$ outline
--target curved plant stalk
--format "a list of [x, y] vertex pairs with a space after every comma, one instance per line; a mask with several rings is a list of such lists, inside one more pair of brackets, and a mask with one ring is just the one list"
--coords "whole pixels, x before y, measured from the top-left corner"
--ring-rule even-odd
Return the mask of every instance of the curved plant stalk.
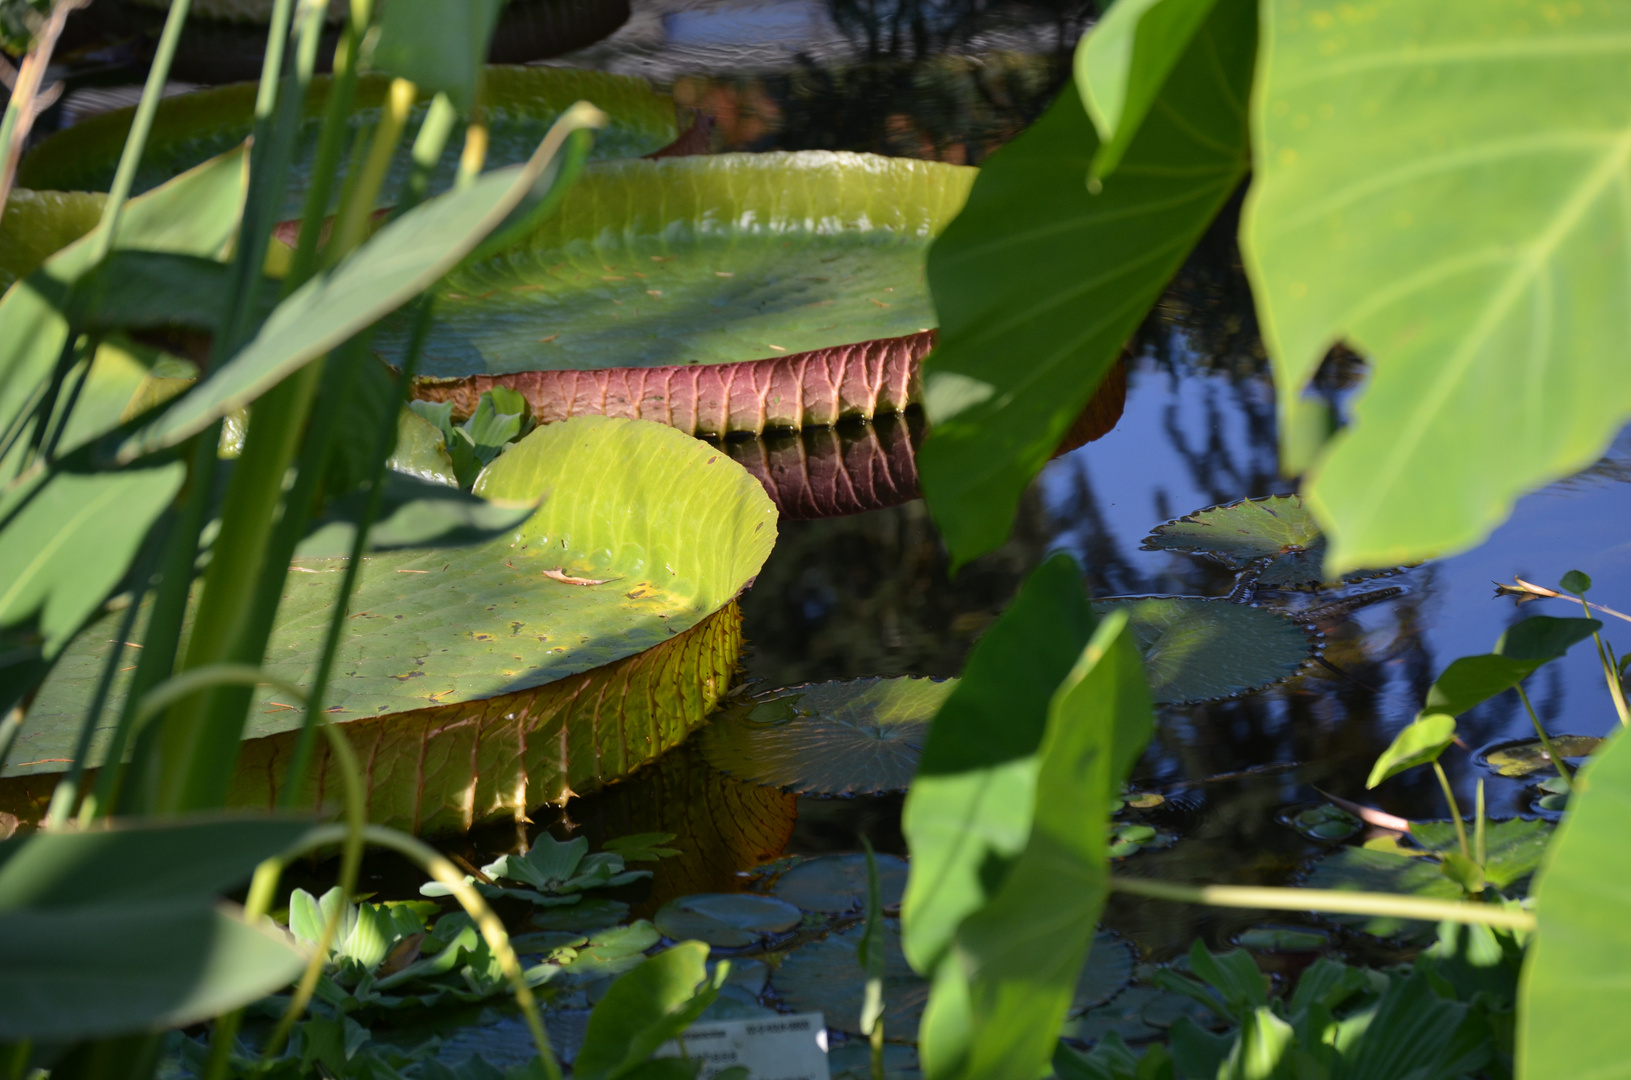
[[858, 951], [858, 957], [866, 975], [864, 998], [859, 1021], [859, 1031], [869, 1039], [871, 1080], [885, 1080], [883, 1015], [885, 1007], [882, 993], [885, 961], [882, 936], [882, 910], [878, 872], [874, 849], [867, 837], [862, 836], [867, 863], [867, 903], [864, 935]]
[[[1622, 727], [1631, 726], [1631, 706], [1627, 702], [1623, 685], [1619, 677], [1619, 668], [1611, 646], [1606, 643], [1599, 631], [1592, 634], [1611, 697]], [[1585, 599], [1585, 588], [1575, 592], [1589, 619], [1593, 606]], [[1603, 612], [1619, 615], [1605, 608]]]
[[[363, 841], [392, 850], [411, 860], [434, 879], [446, 886], [476, 924], [511, 985], [538, 1052], [546, 1080], [562, 1080], [562, 1075], [537, 1008], [537, 1004], [503, 925], [480, 894], [466, 882], [464, 872], [440, 853], [412, 836], [382, 826], [368, 825], [362, 829]], [[350, 826], [322, 826], [312, 830], [291, 855], [327, 846], [346, 839]]]
[[1560, 776], [1565, 782], [1572, 794], [1574, 790], [1574, 782], [1572, 774], [1562, 759], [1556, 752], [1520, 681], [1515, 687], [1545, 752]]
[[1461, 854], [1469, 860], [1473, 860], [1473, 851], [1468, 838], [1462, 816], [1450, 782], [1440, 762], [1435, 758], [1432, 763], [1432, 767], [1438, 780], [1447, 803], [1451, 819], [1454, 825]]
[[61, 90], [60, 83], [41, 94], [40, 89], [53, 52], [70, 13], [86, 5], [90, 0], [57, 0], [37, 32], [23, 61], [9, 80], [10, 97], [0, 127], [0, 215], [4, 212], [15, 178], [16, 169], [34, 120], [55, 101]]
[[[203, 1080], [223, 1080], [227, 1077], [231, 1054], [245, 1011], [239, 1008], [217, 1018], [214, 1024], [209, 1045], [209, 1052]], [[251, 924], [257, 923], [267, 915], [286, 864], [284, 858], [274, 858], [260, 864], [255, 871], [244, 905], [244, 920]]]
[[[320, 726], [328, 739], [343, 781], [347, 818], [342, 837], [342, 861], [338, 884], [341, 889], [340, 901], [328, 918], [310, 959], [287, 1009], [265, 1046], [262, 1058], [267, 1060], [280, 1051], [293, 1026], [308, 1006], [328, 957], [340, 918], [350, 905], [360, 867], [366, 826], [366, 799], [359, 764], [346, 736], [334, 726], [325, 723]], [[301, 845], [308, 849], [317, 845], [308, 843]]]
[[1490, 904], [1428, 899], [1391, 894], [1293, 888], [1213, 885], [1187, 885], [1146, 879], [1111, 876], [1110, 889], [1130, 894], [1180, 902], [1226, 907], [1364, 915], [1380, 915], [1434, 922], [1447, 921], [1528, 932], [1534, 930], [1537, 921], [1533, 913]]
[[1477, 784], [1475, 810], [1474, 861], [1481, 871], [1487, 862], [1487, 824], [1484, 779], [1480, 777]]

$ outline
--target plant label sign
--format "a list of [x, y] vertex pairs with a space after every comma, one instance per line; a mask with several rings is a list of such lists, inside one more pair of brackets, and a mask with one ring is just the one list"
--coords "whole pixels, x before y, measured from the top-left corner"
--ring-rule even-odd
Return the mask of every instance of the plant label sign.
[[678, 1040], [672, 1040], [657, 1050], [657, 1057], [677, 1057], [683, 1055], [703, 1063], [699, 1076], [705, 1080], [733, 1067], [746, 1067], [751, 1080], [831, 1080], [827, 1060], [827, 1040], [823, 1013], [812, 1012], [791, 1015], [693, 1024]]

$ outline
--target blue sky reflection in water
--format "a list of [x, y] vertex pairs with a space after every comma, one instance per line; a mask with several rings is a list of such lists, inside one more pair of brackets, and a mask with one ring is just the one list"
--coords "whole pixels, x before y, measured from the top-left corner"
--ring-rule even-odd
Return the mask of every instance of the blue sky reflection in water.
[[[1458, 656], [1489, 651], [1507, 624], [1532, 614], [1579, 615], [1579, 606], [1548, 599], [1522, 605], [1495, 597], [1493, 583], [1518, 577], [1553, 588], [1566, 570], [1581, 568], [1594, 578], [1593, 599], [1623, 610], [1631, 606], [1631, 542], [1624, 533], [1631, 507], [1631, 433], [1619, 436], [1601, 464], [1522, 499], [1511, 519], [1475, 550], [1340, 590], [1333, 595], [1355, 595], [1386, 587], [1403, 588], [1405, 595], [1361, 608], [1328, 630], [1328, 658], [1380, 693], [1354, 700], [1332, 672], [1320, 668], [1265, 697], [1272, 713], [1285, 717], [1287, 699], [1312, 693], [1339, 698], [1316, 709], [1320, 726], [1363, 722], [1379, 748], [1413, 716], [1433, 675]], [[1139, 549], [1153, 524], [1223, 501], [1293, 491], [1294, 485], [1277, 477], [1272, 391], [1266, 372], [1223, 372], [1189, 350], [1183, 332], [1173, 329], [1160, 358], [1147, 352], [1132, 367], [1125, 415], [1113, 433], [1050, 464], [1038, 482], [1057, 545], [1076, 554], [1100, 594], [1143, 593], [1224, 594], [1231, 584], [1228, 571], [1189, 554]], [[1588, 643], [1532, 678], [1530, 697], [1551, 732], [1603, 734], [1616, 723], [1595, 652]], [[1509, 693], [1472, 712], [1460, 725], [1473, 749], [1532, 732], [1516, 694]], [[1418, 778], [1400, 812], [1437, 813], [1436, 792]], [[1516, 812], [1517, 784], [1491, 788], [1492, 812]], [[1469, 794], [1474, 773], [1467, 755], [1452, 752], [1446, 762]], [[1293, 593], [1262, 593], [1260, 600], [1300, 609], [1322, 602]], [[1631, 626], [1610, 618], [1605, 631], [1613, 642], [1631, 643]], [[1281, 748], [1284, 761], [1297, 740], [1287, 737]], [[1357, 795], [1358, 779], [1338, 791]], [[1161, 773], [1173, 776], [1174, 761], [1164, 761]], [[1375, 795], [1380, 800], [1403, 789], [1389, 788]], [[1349, 664], [1363, 656], [1363, 672]]]

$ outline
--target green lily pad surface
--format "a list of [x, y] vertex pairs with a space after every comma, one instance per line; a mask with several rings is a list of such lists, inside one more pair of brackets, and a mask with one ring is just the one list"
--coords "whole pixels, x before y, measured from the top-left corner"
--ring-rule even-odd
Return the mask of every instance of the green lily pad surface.
[[[837, 855], [827, 855], [804, 860], [779, 876], [771, 890], [775, 895], [805, 911], [819, 913], [841, 913], [865, 910], [869, 876], [866, 856], [862, 852]], [[908, 871], [907, 861], [893, 855], [877, 854], [876, 859], [881, 907], [898, 908], [904, 892]]]
[[[737, 363], [916, 334], [937, 325], [922, 275], [928, 244], [962, 206], [975, 170], [930, 162], [811, 150], [793, 153], [729, 154], [592, 165], [535, 233], [490, 258], [454, 271], [437, 289], [436, 318], [420, 364], [424, 376], [445, 379], [556, 371], [587, 371]], [[404, 316], [385, 321], [375, 343], [386, 360], [399, 361], [412, 328]], [[584, 395], [627, 393], [626, 387], [580, 387]], [[534, 397], [527, 379], [506, 383]], [[535, 411], [548, 418], [550, 404], [534, 400]], [[660, 391], [647, 385], [636, 392], [635, 400]], [[551, 384], [550, 395], [580, 392]], [[852, 360], [858, 370], [884, 361]], [[755, 384], [775, 382], [762, 373]]]
[[1318, 647], [1307, 628], [1269, 609], [1222, 600], [1185, 597], [1125, 597], [1095, 602], [1100, 613], [1125, 607], [1146, 666], [1153, 700], [1160, 704], [1181, 704], [1234, 697], [1260, 690], [1295, 676], [1316, 653]]
[[[518, 813], [621, 775], [676, 744], [706, 715], [728, 684], [741, 638], [733, 599], [758, 571], [776, 539], [775, 510], [756, 482], [722, 453], [667, 427], [636, 421], [588, 417], [537, 429], [487, 468], [476, 493], [510, 503], [544, 498], [540, 509], [509, 536], [479, 547], [391, 552], [368, 558], [350, 605], [347, 634], [327, 695], [329, 720], [343, 722], [366, 768], [373, 820], [442, 830]], [[39, 694], [7, 774], [62, 771], [72, 750], [82, 710], [111, 642], [95, 629], [76, 641]], [[342, 559], [299, 560], [290, 574], [265, 667], [280, 678], [303, 684], [319, 654]], [[275, 690], [255, 694], [234, 800], [255, 806], [276, 798], [273, 786], [302, 715]], [[338, 776], [313, 775], [307, 803], [334, 797]], [[119, 705], [117, 693], [98, 738], [104, 741]]]
[[809, 795], [826, 796], [868, 794], [906, 790], [915, 771], [930, 720], [957, 683], [916, 677], [874, 678], [794, 687], [730, 706], [715, 716], [700, 738], [703, 752], [710, 764], [739, 779]]
[[782, 900], [748, 893], [715, 893], [693, 895], [670, 901], [657, 912], [654, 923], [663, 934], [675, 940], [702, 940], [713, 946], [724, 948], [748, 946], [771, 934], [784, 932], [798, 926], [804, 916], [798, 908]]
[[80, 192], [13, 189], [0, 216], [0, 293], [41, 265], [47, 258], [92, 230], [101, 218], [103, 199]]
[[[1523, 740], [1492, 747], [1479, 756], [1480, 763], [1502, 776], [1518, 778], [1542, 772], [1555, 774], [1556, 766], [1539, 740]], [[1596, 752], [1602, 741], [1599, 737], [1568, 735], [1550, 736], [1553, 749], [1568, 762], [1575, 762]]]
[[[1271, 560], [1257, 582], [1263, 587], [1298, 588], [1325, 584], [1323, 569], [1327, 541], [1300, 495], [1255, 498], [1204, 509], [1157, 527], [1142, 543], [1144, 550], [1174, 550], [1208, 555], [1238, 569], [1264, 558]], [[1358, 581], [1387, 571], [1368, 571], [1344, 576], [1343, 581]]]
[[[526, 161], [558, 116], [577, 100], [589, 100], [611, 116], [610, 124], [596, 135], [592, 156], [597, 159], [636, 157], [656, 151], [677, 138], [676, 112], [671, 98], [655, 93], [643, 79], [566, 68], [493, 66], [488, 69], [486, 88], [490, 139], [487, 168]], [[165, 99], [160, 105], [135, 181], [134, 194], [146, 191], [182, 172], [239, 144], [250, 134], [257, 85], [245, 83]], [[26, 188], [78, 191], [107, 191], [135, 110], [128, 108], [93, 116], [43, 141], [23, 158], [17, 181]], [[314, 77], [280, 218], [289, 219], [300, 216], [331, 83], [328, 76]], [[360, 78], [350, 124], [356, 131], [378, 122], [390, 79], [373, 73]], [[410, 115], [407, 134], [381, 193], [389, 203], [408, 173], [407, 148], [429, 105], [426, 93]], [[431, 182], [433, 192], [450, 186], [457, 163], [453, 153], [446, 154]], [[463, 135], [456, 129], [449, 144], [456, 147]]]
[[[866, 979], [856, 954], [865, 930], [862, 924], [793, 950], [772, 975], [771, 984], [784, 1005], [796, 1012], [821, 1011], [829, 1028], [857, 1033]], [[930, 984], [911, 969], [900, 950], [898, 920], [885, 919], [883, 929], [885, 964], [883, 986], [885, 1039], [915, 1043], [922, 1014]], [[1131, 980], [1135, 960], [1128, 945], [1113, 934], [1101, 931], [1096, 937], [1070, 1010], [1076, 1015], [1109, 1000]]]

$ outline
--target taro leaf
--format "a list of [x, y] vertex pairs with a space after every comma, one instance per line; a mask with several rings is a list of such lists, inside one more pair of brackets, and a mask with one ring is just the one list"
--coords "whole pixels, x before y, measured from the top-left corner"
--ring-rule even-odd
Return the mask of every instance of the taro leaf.
[[1367, 790], [1386, 780], [1413, 767], [1434, 762], [1456, 738], [1456, 725], [1453, 716], [1441, 714], [1429, 714], [1416, 720], [1402, 729], [1375, 763], [1366, 783]]
[[[741, 639], [733, 597], [754, 577], [775, 541], [775, 511], [755, 481], [716, 450], [670, 428], [636, 421], [588, 417], [537, 429], [486, 470], [477, 493], [495, 499], [548, 498], [528, 521], [500, 540], [479, 547], [377, 554], [363, 567], [328, 696], [330, 720], [344, 722], [369, 771], [371, 819], [434, 832], [516, 814], [623, 774], [673, 746], [701, 721], [726, 687]], [[36, 700], [7, 774], [59, 771], [68, 753], [109, 642], [93, 633], [75, 644]], [[339, 560], [309, 560], [289, 576], [268, 653], [267, 669], [298, 684], [306, 680], [324, 639]], [[232, 802], [268, 806], [301, 718], [275, 691], [257, 691]], [[327, 765], [313, 770], [303, 800], [308, 805], [339, 790], [340, 776]], [[107, 713], [117, 717], [123, 680]], [[93, 760], [106, 742], [100, 729]]]
[[914, 677], [874, 678], [798, 686], [734, 704], [716, 715], [700, 737], [704, 755], [713, 766], [739, 779], [805, 795], [834, 796], [904, 791], [910, 784], [931, 720], [957, 683]]
[[0, 913], [32, 909], [62, 910], [97, 905], [145, 905], [184, 900], [205, 901], [247, 880], [259, 863], [287, 851], [312, 825], [300, 819], [243, 817], [119, 826], [98, 831], [30, 833], [0, 843]]
[[[953, 1034], [926, 1022], [921, 1046], [935, 1061], [958, 1061], [954, 1074], [971, 1079], [990, 1077], [1030, 1078], [1044, 1071], [1079, 989], [1084, 963], [1091, 965], [1096, 925], [1109, 889], [1108, 823], [1117, 795], [1154, 731], [1150, 694], [1125, 613], [1113, 612], [1102, 619], [1075, 666], [1054, 693], [1038, 761], [1033, 821], [1027, 843], [990, 900], [957, 928], [953, 950], [941, 963], [967, 980], [969, 1030]], [[935, 973], [935, 1009], [950, 974]]]
[[[70, 286], [92, 269], [93, 248], [99, 234], [94, 231], [51, 256], [0, 299], [0, 431], [18, 421], [50, 377], [68, 339], [69, 327], [62, 313]], [[143, 197], [130, 200], [121, 216], [117, 246], [208, 257], [219, 257], [236, 231], [245, 184], [246, 156], [239, 149], [210, 160]]]
[[722, 949], [753, 945], [763, 937], [793, 929], [803, 920], [802, 912], [791, 904], [774, 898], [745, 893], [715, 893], [684, 897], [665, 904], [654, 916], [655, 925], [666, 936], [674, 940], [697, 939]]
[[1165, 81], [1217, 0], [1131, 0], [1114, 5], [1082, 38], [1075, 52], [1075, 82], [1098, 134], [1099, 145], [1092, 163], [1092, 176], [1102, 178], [1112, 174], [1150, 110]]
[[[864, 989], [864, 975], [856, 953], [865, 930], [859, 925], [794, 950], [771, 975], [771, 983], [782, 1002], [794, 1011], [821, 1011], [830, 1028], [857, 1034]], [[911, 970], [901, 951], [899, 921], [887, 918], [882, 922], [885, 959], [883, 998], [885, 1006], [883, 1025], [887, 1039], [916, 1039], [930, 984]], [[1107, 931], [1096, 934], [1093, 946], [1071, 999], [1070, 1013], [1079, 1014], [1110, 1000], [1133, 978], [1133, 956], [1128, 944]]]
[[1360, 19], [1314, 17], [1299, 0], [1274, 0], [1263, 7], [1263, 53], [1252, 100], [1253, 180], [1240, 235], [1284, 413], [1293, 406], [1332, 344], [1343, 339], [1368, 359], [1367, 383], [1348, 426], [1328, 443], [1304, 491], [1331, 539], [1328, 572], [1398, 564], [1469, 549], [1506, 517], [1519, 494], [1593, 463], [1631, 415], [1631, 386], [1622, 376], [1631, 333], [1622, 313], [1628, 285], [1622, 188], [1631, 175], [1625, 154], [1631, 74], [1618, 50], [1604, 46], [1631, 31], [1631, 7], [1585, 6], [1556, 21], [1473, 0], [1377, 7]]
[[405, 79], [423, 90], [446, 93], [450, 101], [465, 115], [471, 113], [492, 35], [505, 0], [470, 0], [452, 5], [438, 0], [391, 0], [382, 12], [368, 58], [369, 66], [395, 77]]
[[612, 1080], [627, 1073], [646, 1060], [663, 1043], [682, 1032], [708, 1002], [712, 995], [697, 995], [698, 987], [705, 984], [708, 946], [697, 942], [687, 942], [650, 958], [614, 982], [591, 1015], [585, 1037], [574, 1064], [574, 1076], [581, 1080]]
[[1624, 1035], [1615, 1018], [1631, 1006], [1631, 993], [1624, 976], [1631, 959], [1631, 928], [1625, 917], [1631, 858], [1624, 841], [1625, 823], [1631, 808], [1631, 741], [1616, 736], [1576, 777], [1576, 794], [1532, 890], [1539, 922], [1519, 986], [1517, 1068], [1529, 1080], [1561, 1080], [1582, 1077], [1623, 1077], [1631, 1074], [1626, 1055]]
[[[1520, 740], [1489, 748], [1480, 754], [1479, 763], [1505, 777], [1521, 778], [1540, 772], [1555, 774], [1556, 766], [1539, 740]], [[1603, 739], [1594, 736], [1554, 735], [1549, 737], [1553, 748], [1567, 761], [1585, 758], [1597, 752]]]
[[[715, 155], [592, 165], [567, 193], [558, 212], [494, 257], [462, 265], [437, 286], [435, 316], [420, 371], [433, 379], [498, 378], [526, 394], [542, 421], [620, 405], [693, 431], [760, 430], [767, 426], [800, 426], [904, 408], [913, 379], [908, 350], [883, 343], [848, 354], [836, 347], [915, 334], [933, 327], [936, 318], [922, 281], [926, 246], [964, 202], [974, 170], [935, 163], [843, 153], [807, 152]], [[400, 362], [413, 326], [401, 313], [381, 326], [374, 345], [389, 362]], [[767, 360], [751, 369], [690, 370], [690, 366]], [[535, 374], [616, 369], [600, 376]], [[793, 354], [832, 348], [832, 355], [796, 358]]]
[[223, 1014], [282, 988], [297, 976], [307, 961], [276, 929], [247, 925], [237, 911], [203, 902], [166, 900], [47, 910], [8, 911], [0, 917], [0, 1038], [9, 1044], [30, 1040], [58, 1043], [184, 1026]]
[[[868, 885], [867, 858], [862, 852], [838, 855], [824, 855], [802, 861], [778, 877], [772, 889], [774, 895], [806, 911], [820, 913], [848, 913], [865, 908]], [[908, 866], [905, 860], [889, 854], [877, 854], [876, 858], [879, 880], [881, 905], [886, 908], [899, 907], [906, 883]]]
[[[521, 163], [529, 158], [550, 126], [574, 102], [588, 99], [612, 118], [597, 140], [592, 156], [602, 159], [643, 156], [671, 143], [677, 134], [673, 100], [653, 92], [645, 79], [557, 67], [491, 67], [486, 72], [485, 99], [490, 136], [487, 164], [490, 168]], [[256, 86], [250, 82], [169, 98], [160, 103], [135, 181], [135, 191], [142, 192], [213, 155], [240, 145], [251, 134]], [[19, 183], [31, 188], [67, 191], [107, 191], [135, 111], [129, 107], [91, 117], [47, 139], [31, 150], [19, 170]], [[331, 84], [327, 75], [314, 77], [301, 132], [279, 216], [290, 220], [301, 215]], [[358, 80], [355, 109], [347, 120], [353, 131], [364, 131], [379, 121], [390, 78], [369, 73]], [[386, 198], [400, 189], [409, 172], [410, 159], [405, 153], [396, 157], [381, 189]], [[448, 154], [432, 174], [430, 191], [451, 188], [458, 155]], [[427, 111], [431, 94], [425, 91], [409, 117], [409, 138]], [[455, 144], [463, 136], [456, 130], [451, 137]], [[41, 192], [42, 196], [58, 198], [58, 192]]]
[[[1202, 510], [1157, 527], [1142, 543], [1144, 550], [1174, 550], [1207, 554], [1237, 568], [1262, 559], [1271, 559], [1257, 583], [1270, 588], [1299, 588], [1324, 584], [1323, 565], [1326, 543], [1314, 518], [1299, 495], [1258, 497]], [[1342, 580], [1357, 581], [1375, 572], [1348, 574]]]
[[50, 472], [0, 501], [0, 565], [7, 568], [6, 580], [0, 586], [0, 626], [10, 627], [36, 619], [46, 660], [55, 657], [120, 583], [151, 527], [180, 489], [187, 471], [183, 462], [174, 461], [152, 467], [105, 473]]
[[1493, 653], [1515, 659], [1543, 663], [1560, 658], [1573, 646], [1601, 630], [1603, 624], [1598, 620], [1586, 618], [1559, 618], [1548, 616], [1531, 616], [1509, 627], [1497, 642]]
[[1022, 492], [1052, 454], [1184, 258], [1247, 173], [1246, 110], [1255, 45], [1255, 5], [1248, 0], [1219, 0], [1173, 69], [1117, 168], [1096, 195], [1088, 192], [1085, 179], [1099, 143], [1079, 95], [1069, 85], [1037, 123], [984, 164], [967, 206], [935, 244], [928, 260], [928, 281], [942, 320], [940, 345], [924, 369], [924, 407], [933, 427], [919, 457], [924, 491], [957, 565], [1000, 545], [1008, 534]]
[[103, 200], [95, 195], [78, 191], [35, 191], [13, 188], [0, 215], [0, 292], [4, 292], [17, 280], [28, 275], [50, 256], [92, 230], [100, 219]]
[[935, 716], [916, 778], [906, 799], [901, 826], [911, 848], [912, 868], [902, 909], [907, 933], [903, 946], [917, 971], [932, 972], [952, 945], [956, 928], [995, 893], [999, 884], [992, 872], [1020, 856], [1031, 830], [1039, 751], [1048, 725], [1054, 690], [1070, 675], [1090, 637], [1094, 621], [1076, 562], [1060, 553], [1027, 575], [1015, 599], [973, 648], [959, 683]]
[[280, 380], [418, 295], [473, 249], [512, 213], [549, 195], [536, 189], [537, 181], [552, 169], [557, 177], [570, 173], [556, 160], [560, 152], [582, 152], [583, 144], [564, 139], [570, 132], [600, 127], [605, 116], [586, 105], [566, 111], [527, 163], [477, 178], [469, 187], [432, 198], [393, 220], [327, 273], [314, 277], [277, 305], [252, 340], [152, 424], [129, 439], [119, 452], [123, 461], [176, 444], [234, 410], [243, 407]]
[[1162, 704], [1178, 704], [1234, 697], [1264, 689], [1298, 674], [1318, 648], [1306, 629], [1288, 617], [1268, 609], [1216, 599], [1177, 597], [1131, 597], [1096, 601], [1094, 607], [1101, 613], [1127, 609], [1134, 638], [1145, 661], [1153, 701]]

